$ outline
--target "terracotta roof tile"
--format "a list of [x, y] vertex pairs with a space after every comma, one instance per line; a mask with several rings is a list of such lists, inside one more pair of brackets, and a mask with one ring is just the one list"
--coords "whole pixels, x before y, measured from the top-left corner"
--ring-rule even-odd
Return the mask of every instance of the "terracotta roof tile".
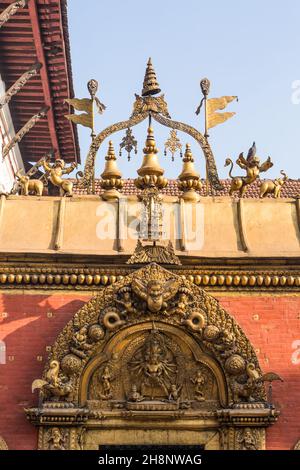
[[[295, 180], [289, 179], [282, 188], [281, 197], [284, 198], [294, 198], [300, 195], [300, 180]], [[127, 196], [132, 195], [137, 195], [142, 192], [135, 187], [133, 179], [128, 179], [124, 181], [124, 187], [122, 193]], [[178, 188], [177, 184], [177, 180], [169, 180], [169, 183], [167, 187], [160, 192], [170, 196], [179, 196], [181, 193]], [[211, 196], [228, 196], [230, 188], [231, 180], [229, 179], [221, 180], [225, 190], [212, 191], [210, 187], [209, 194]], [[251, 185], [246, 192], [244, 198], [259, 198], [260, 179]], [[78, 184], [74, 179], [74, 194], [81, 195], [87, 194], [87, 189], [81, 189]], [[95, 179], [95, 192], [99, 195], [104, 192], [100, 186], [100, 179]], [[200, 196], [206, 196], [206, 184], [205, 180], [202, 180], [202, 188], [200, 191]], [[238, 199], [238, 193], [235, 193], [234, 197]], [[273, 197], [269, 195], [266, 197]]]

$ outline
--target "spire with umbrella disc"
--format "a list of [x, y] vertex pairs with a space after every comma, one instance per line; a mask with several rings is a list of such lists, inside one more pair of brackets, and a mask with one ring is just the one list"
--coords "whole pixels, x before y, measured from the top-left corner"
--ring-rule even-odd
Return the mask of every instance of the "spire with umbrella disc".
[[147, 65], [143, 86], [142, 95], [144, 97], [149, 95], [153, 95], [157, 94], [161, 92], [161, 90], [157, 81], [156, 74], [152, 64], [151, 58], [149, 58]]

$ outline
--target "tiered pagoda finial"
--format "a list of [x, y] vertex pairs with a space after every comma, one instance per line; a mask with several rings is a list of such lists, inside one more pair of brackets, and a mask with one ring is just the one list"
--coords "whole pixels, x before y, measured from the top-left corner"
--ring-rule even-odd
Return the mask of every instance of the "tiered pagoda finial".
[[144, 151], [144, 157], [143, 162], [141, 168], [137, 170], [139, 177], [135, 180], [135, 184], [139, 189], [154, 188], [161, 189], [167, 186], [168, 180], [163, 177], [165, 171], [161, 167], [158, 161], [158, 150], [156, 146], [153, 129], [149, 127], [145, 146]]
[[149, 95], [153, 95], [157, 94], [161, 92], [156, 76], [156, 73], [152, 64], [152, 61], [150, 57], [147, 64], [143, 86], [142, 95], [144, 97]]
[[117, 166], [115, 153], [112, 141], [109, 141], [109, 146], [107, 154], [105, 158], [106, 162], [104, 171], [101, 175], [102, 180], [101, 181], [101, 187], [106, 190], [101, 197], [105, 200], [118, 199], [120, 196], [119, 190], [123, 188], [124, 183], [122, 179], [122, 175], [120, 171]]
[[190, 202], [197, 202], [199, 199], [199, 195], [196, 191], [201, 189], [202, 185], [200, 179], [200, 175], [196, 171], [194, 167], [194, 159], [191, 150], [190, 145], [186, 143], [186, 149], [185, 154], [183, 160], [183, 168], [181, 173], [178, 178], [179, 179], [178, 184], [179, 189], [183, 191], [183, 199]]

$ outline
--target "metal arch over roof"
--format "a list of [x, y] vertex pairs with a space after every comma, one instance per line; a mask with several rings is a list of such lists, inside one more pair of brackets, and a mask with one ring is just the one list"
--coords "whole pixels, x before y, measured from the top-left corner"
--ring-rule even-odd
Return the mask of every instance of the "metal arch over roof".
[[[24, 137], [19, 145], [23, 157], [24, 163], [37, 161], [53, 149], [67, 162], [75, 161], [80, 164], [80, 153], [76, 126], [63, 116], [72, 112], [68, 104], [64, 102], [65, 98], [74, 97], [68, 29], [67, 8], [67, 0], [29, 0], [28, 6], [19, 9], [0, 29], [0, 72], [8, 90], [29, 67], [37, 61], [43, 64], [40, 72], [29, 80], [27, 84], [14, 96], [9, 104], [16, 132], [36, 113], [44, 106], [50, 106], [46, 119], [41, 119]], [[0, 0], [0, 12], [5, 10], [14, 0]]]

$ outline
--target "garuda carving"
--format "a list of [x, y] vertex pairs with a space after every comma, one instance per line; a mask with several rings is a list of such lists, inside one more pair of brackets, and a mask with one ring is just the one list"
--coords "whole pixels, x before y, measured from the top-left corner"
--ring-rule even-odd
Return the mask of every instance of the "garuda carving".
[[180, 283], [178, 279], [170, 280], [163, 284], [161, 280], [157, 279], [151, 279], [146, 283], [139, 279], [135, 278], [132, 284], [132, 288], [136, 295], [146, 302], [148, 310], [153, 313], [157, 313], [161, 311], [166, 309], [168, 305], [167, 301], [175, 296], [179, 288]]
[[229, 194], [232, 195], [234, 192], [239, 191], [239, 196], [242, 198], [248, 188], [259, 176], [261, 172], [265, 172], [273, 166], [270, 156], [263, 164], [260, 164], [260, 159], [256, 153], [256, 148], [255, 141], [250, 149], [249, 148], [248, 154], [246, 159], [244, 158], [243, 153], [240, 154], [236, 162], [239, 167], [246, 170], [247, 175], [244, 177], [236, 176], [235, 178], [232, 174], [233, 166], [233, 161], [229, 158], [226, 159], [225, 166], [231, 165], [229, 175], [232, 180]]

